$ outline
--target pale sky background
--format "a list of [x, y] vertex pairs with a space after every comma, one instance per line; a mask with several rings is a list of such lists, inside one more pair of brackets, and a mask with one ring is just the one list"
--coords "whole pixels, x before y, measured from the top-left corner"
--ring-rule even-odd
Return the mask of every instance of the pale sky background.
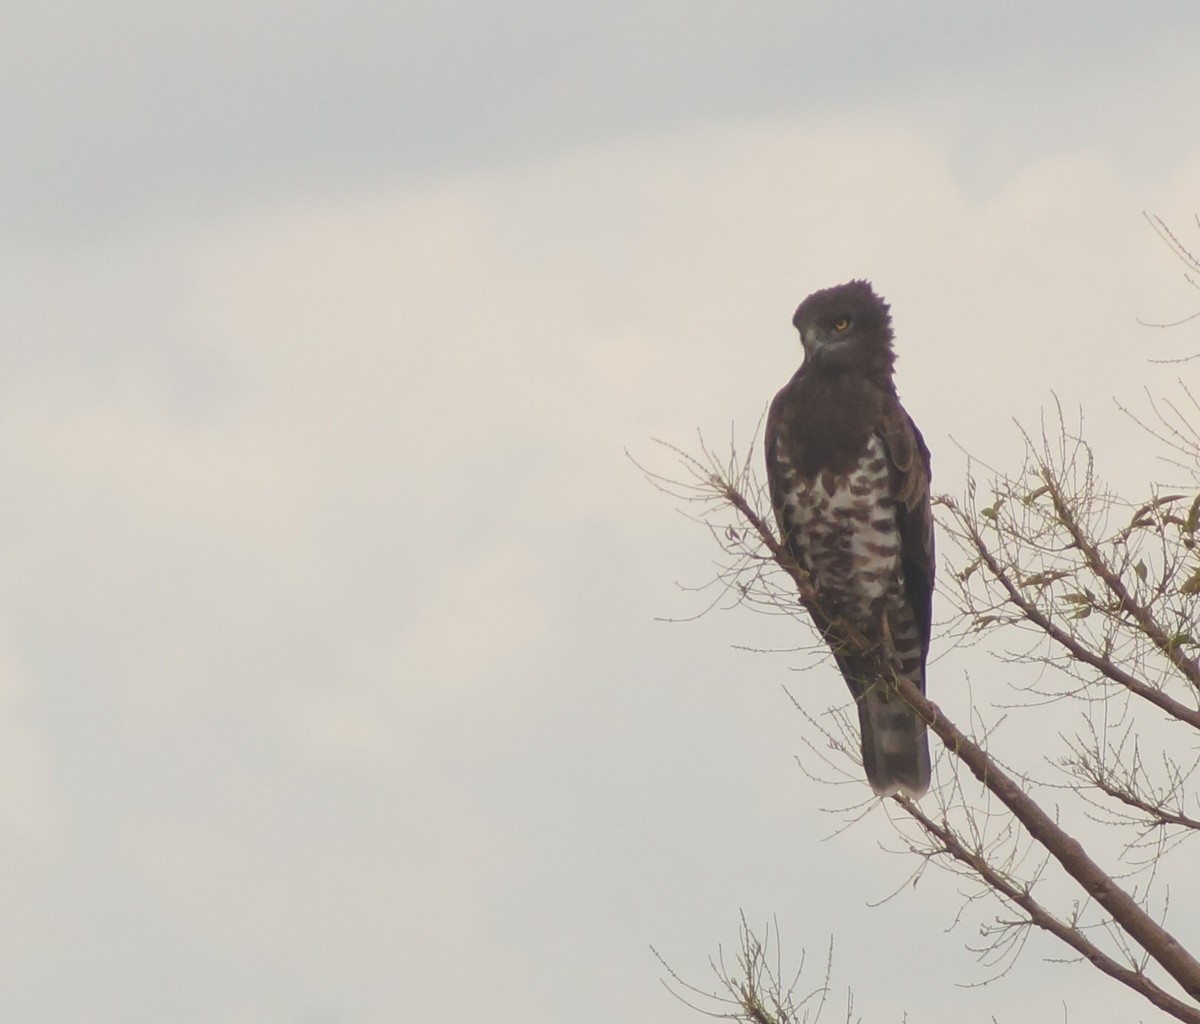
[[[1140, 1007], [1086, 966], [1040, 965], [1057, 947], [1033, 941], [1013, 974], [982, 990], [958, 987], [987, 977], [968, 951], [980, 917], [954, 928], [955, 882], [936, 872], [874, 909], [909, 874], [881, 807], [843, 834], [825, 807], [845, 801], [796, 768], [806, 726], [781, 689], [787, 684], [814, 714], [846, 697], [830, 666], [734, 649], [805, 643], [794, 622], [737, 612], [668, 624], [697, 611], [715, 550], [624, 456], [670, 469], [650, 438], [749, 442], [767, 401], [800, 361], [790, 315], [805, 293], [857, 276], [869, 276], [895, 309], [900, 393], [933, 449], [937, 490], [962, 492], [965, 449], [1014, 469], [1021, 449], [1013, 417], [1033, 426], [1054, 392], [1084, 412], [1105, 473], [1121, 481], [1153, 475], [1143, 438], [1112, 410], [1196, 370], [1148, 363], [1197, 351], [1197, 327], [1157, 333], [1134, 322], [1184, 317], [1200, 299], [1140, 215], [1153, 210], [1187, 232], [1200, 201], [1200, 5], [1171, 3], [425, 3], [11, 3], [0, 36], [0, 324], [0, 538], [0, 1018], [59, 1024], [368, 1024], [429, 1019], [531, 1024], [699, 1021], [661, 988], [652, 943], [684, 977], [706, 984], [707, 956], [735, 943], [740, 910], [756, 924], [778, 914], [787, 956], [820, 965], [832, 934], [837, 1007], [851, 986], [864, 1021], [1132, 1019]], [[1008, 698], [995, 663], [967, 652], [940, 660], [929, 689], [952, 715]]]

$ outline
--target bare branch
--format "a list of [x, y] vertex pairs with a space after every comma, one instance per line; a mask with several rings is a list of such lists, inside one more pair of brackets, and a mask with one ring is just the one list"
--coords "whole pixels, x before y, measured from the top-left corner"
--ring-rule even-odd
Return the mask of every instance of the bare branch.
[[[805, 966], [806, 958], [802, 952], [799, 965], [788, 981], [783, 969], [778, 924], [767, 926], [761, 941], [749, 926], [743, 913], [739, 930], [739, 947], [733, 967], [726, 964], [724, 951], [719, 949], [716, 959], [710, 959], [709, 966], [721, 991], [710, 991], [683, 980], [656, 949], [650, 948], [672, 981], [662, 983], [682, 1003], [710, 1018], [756, 1024], [817, 1024], [826, 1005], [832, 972], [833, 944], [831, 939], [826, 960], [824, 982], [801, 998], [796, 997], [796, 989]], [[695, 1000], [704, 1000], [708, 1005], [700, 1005]]]
[[1183, 648], [1177, 636], [1169, 635], [1146, 607], [1134, 599], [1122, 579], [1112, 569], [1101, 555], [1074, 515], [1056, 479], [1048, 471], [1044, 476], [1047, 488], [1061, 523], [1069, 532], [1073, 542], [1083, 555], [1092, 571], [1107, 587], [1117, 600], [1117, 610], [1131, 615], [1143, 632], [1195, 688], [1200, 689], [1200, 662], [1183, 654]]
[[[1075, 660], [1096, 670], [1104, 676], [1183, 722], [1200, 730], [1200, 710], [1189, 707], [1119, 666], [1109, 657], [1096, 653], [1054, 622], [1024, 595], [1024, 591], [998, 561], [973, 520], [964, 513], [952, 499], [944, 498], [941, 503], [951, 510], [980, 559], [992, 577], [1004, 590], [1010, 603], [1022, 616], [1070, 654]], [[1038, 585], [1039, 580], [1027, 577], [1025, 586]]]
[[1052, 934], [1079, 953], [1100, 970], [1131, 988], [1159, 1008], [1190, 1024], [1200, 1024], [1200, 1010], [1179, 1000], [1157, 986], [1140, 971], [1124, 966], [1111, 958], [1087, 938], [1075, 924], [1062, 921], [1046, 910], [1033, 896], [1028, 886], [1017, 885], [1010, 877], [1000, 871], [976, 850], [967, 847], [945, 821], [938, 823], [923, 813], [915, 802], [902, 794], [891, 798], [940, 844], [945, 853], [966, 865], [993, 890], [1024, 911], [1032, 924]]

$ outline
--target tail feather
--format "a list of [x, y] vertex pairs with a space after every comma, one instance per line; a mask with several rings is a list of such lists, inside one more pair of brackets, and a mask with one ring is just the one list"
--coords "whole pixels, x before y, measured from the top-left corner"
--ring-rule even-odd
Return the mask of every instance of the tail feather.
[[926, 725], [912, 708], [897, 695], [877, 684], [869, 687], [857, 699], [861, 731], [863, 764], [869, 782], [876, 795], [887, 796], [899, 792], [916, 799], [929, 789], [931, 770]]
[[909, 679], [921, 693], [925, 692], [925, 649], [914, 630], [895, 627], [885, 618], [883, 633], [886, 642], [883, 654], [864, 654], [831, 642], [838, 667], [857, 704], [860, 724], [862, 758], [867, 779], [876, 795], [885, 796], [901, 793], [915, 799], [927, 792], [931, 781], [931, 765], [926, 724], [895, 690], [881, 681], [881, 674], [896, 672]]

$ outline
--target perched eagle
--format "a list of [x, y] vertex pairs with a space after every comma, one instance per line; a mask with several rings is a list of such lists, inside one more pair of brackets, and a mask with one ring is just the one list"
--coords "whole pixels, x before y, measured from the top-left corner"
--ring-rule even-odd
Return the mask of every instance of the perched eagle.
[[[784, 545], [811, 578], [816, 596], [806, 607], [829, 646], [858, 706], [864, 768], [875, 793], [920, 796], [930, 785], [930, 761], [925, 726], [916, 713], [880, 680], [894, 671], [925, 690], [925, 667], [930, 638], [934, 553], [929, 454], [921, 435], [899, 402], [893, 379], [893, 336], [889, 307], [865, 280], [858, 280], [812, 293], [799, 305], [793, 320], [805, 351], [801, 367], [771, 403], [765, 436], [766, 462], [771, 497]], [[847, 624], [868, 642], [869, 652], [850, 640]]]

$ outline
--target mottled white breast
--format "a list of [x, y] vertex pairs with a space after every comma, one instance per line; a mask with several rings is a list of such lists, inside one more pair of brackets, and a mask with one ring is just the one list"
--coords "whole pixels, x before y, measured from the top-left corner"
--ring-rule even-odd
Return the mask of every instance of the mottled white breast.
[[887, 456], [882, 441], [873, 435], [856, 468], [845, 476], [823, 471], [810, 479], [793, 472], [788, 473], [790, 487], [784, 498], [784, 514], [791, 527], [801, 558], [820, 592], [838, 613], [867, 615], [880, 599], [895, 591], [900, 582], [900, 545], [889, 477]]

